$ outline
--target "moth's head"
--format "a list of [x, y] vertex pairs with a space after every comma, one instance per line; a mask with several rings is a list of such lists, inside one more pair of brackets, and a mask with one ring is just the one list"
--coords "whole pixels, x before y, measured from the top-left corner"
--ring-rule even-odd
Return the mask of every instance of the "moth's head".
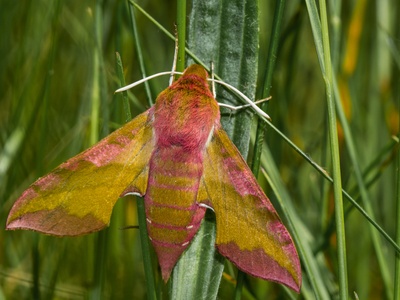
[[172, 88], [177, 85], [181, 87], [183, 86], [189, 89], [193, 88], [197, 90], [198, 89], [202, 90], [208, 94], [209, 93], [211, 97], [212, 95], [209, 89], [208, 80], [207, 80], [209, 76], [208, 75], [207, 71], [202, 66], [197, 64], [194, 64], [185, 69], [185, 70], [182, 76], [171, 86]]
[[206, 70], [200, 65], [196, 64], [192, 64], [192, 65], [185, 69], [185, 70], [182, 77], [185, 76], [190, 76], [194, 75], [199, 77], [204, 80], [207, 80], [208, 76], [208, 74]]

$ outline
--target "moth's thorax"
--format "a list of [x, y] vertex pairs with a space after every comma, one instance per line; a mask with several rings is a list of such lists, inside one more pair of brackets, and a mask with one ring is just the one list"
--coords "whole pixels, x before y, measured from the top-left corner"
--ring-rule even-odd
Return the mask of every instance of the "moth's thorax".
[[219, 122], [220, 116], [218, 104], [211, 94], [206, 79], [194, 74], [184, 75], [176, 82], [160, 94], [156, 101], [154, 113], [154, 130], [158, 147], [181, 146], [187, 151], [204, 149], [211, 132], [215, 127], [219, 126]]

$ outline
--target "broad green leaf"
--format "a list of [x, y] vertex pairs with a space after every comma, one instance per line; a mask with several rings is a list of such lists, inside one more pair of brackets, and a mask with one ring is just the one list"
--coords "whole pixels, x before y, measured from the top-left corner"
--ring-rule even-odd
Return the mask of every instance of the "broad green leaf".
[[[205, 1], [193, 0], [187, 36], [189, 48], [196, 56], [204, 62], [214, 62], [214, 72], [227, 82], [235, 86], [250, 98], [254, 100], [258, 65], [258, 3], [254, 0], [247, 1], [239, 0], [211, 0]], [[193, 269], [197, 271], [197, 276], [207, 276], [199, 274], [209, 274], [207, 278], [214, 278], [218, 283], [222, 275], [223, 267], [213, 243], [206, 239], [200, 239], [189, 247], [188, 251], [184, 253], [174, 272], [174, 278], [171, 290], [171, 295], [189, 295], [194, 291], [200, 291], [204, 299], [216, 299], [219, 285], [204, 285], [201, 280], [194, 281], [185, 276], [187, 270]], [[221, 123], [244, 157], [248, 155], [251, 121], [251, 114], [247, 109], [233, 115], [231, 111], [221, 110], [222, 116]], [[242, 103], [230, 93], [217, 86], [217, 101], [237, 105]], [[215, 223], [208, 221], [202, 224], [201, 232], [215, 241]], [[211, 259], [200, 261], [199, 252]], [[189, 60], [188, 65], [194, 62]]]

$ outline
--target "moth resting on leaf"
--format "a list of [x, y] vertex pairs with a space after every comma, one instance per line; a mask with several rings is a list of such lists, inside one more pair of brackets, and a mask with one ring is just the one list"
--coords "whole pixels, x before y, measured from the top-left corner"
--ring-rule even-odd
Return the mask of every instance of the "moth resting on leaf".
[[13, 206], [7, 220], [7, 229], [31, 229], [48, 234], [62, 236], [76, 236], [100, 230], [108, 225], [113, 207], [118, 198], [132, 193], [144, 196], [149, 236], [157, 254], [163, 278], [166, 282], [175, 264], [198, 230], [207, 207], [212, 207], [216, 216], [216, 246], [219, 252], [243, 271], [254, 276], [284, 284], [299, 293], [301, 282], [301, 270], [298, 256], [290, 235], [237, 149], [221, 127], [219, 106], [209, 89], [206, 70], [198, 65], [189, 66], [180, 78], [158, 96], [155, 105], [87, 150], [63, 163], [49, 174], [39, 179], [26, 190]]

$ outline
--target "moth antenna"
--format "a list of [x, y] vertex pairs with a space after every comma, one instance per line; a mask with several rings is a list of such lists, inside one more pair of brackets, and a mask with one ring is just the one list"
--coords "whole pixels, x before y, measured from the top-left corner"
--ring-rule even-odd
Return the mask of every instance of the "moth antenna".
[[211, 76], [212, 88], [213, 97], [216, 98], [216, 91], [214, 77], [214, 64], [212, 60], [210, 63]]
[[184, 73], [173, 71], [174, 72], [168, 71], [164, 72], [162, 72], [151, 75], [135, 82], [126, 86], [120, 88], [115, 91], [114, 93], [118, 93], [132, 88], [148, 80], [158, 77], [166, 75], [181, 75]]
[[[262, 110], [252, 101], [244, 94], [239, 90], [233, 86], [225, 82], [218, 80], [214, 80], [216, 79], [212, 80], [216, 83], [220, 84], [228, 88], [234, 92], [247, 102], [249, 106], [250, 106], [255, 110], [258, 115], [265, 118], [269, 120], [271, 120], [270, 116]], [[225, 104], [221, 106], [226, 106], [226, 104]], [[229, 105], [228, 106], [230, 109]]]
[[[269, 120], [272, 120], [267, 113], [266, 113], [257, 106], [255, 102], [251, 101], [248, 97], [239, 90], [233, 86], [225, 82], [211, 78], [209, 81], [212, 81], [213, 85], [216, 83], [220, 84], [228, 88], [234, 92], [247, 102], [247, 106], [251, 106], [259, 115]], [[169, 75], [178, 75], [176, 74], [182, 75], [182, 72], [170, 71], [162, 72], [151, 75], [135, 82], [124, 87], [122, 87], [116, 90], [115, 93], [118, 93], [132, 88], [146, 81], [160, 76]], [[231, 106], [226, 104], [220, 105], [221, 106], [230, 108], [234, 110], [237, 110], [235, 106]], [[257, 102], [263, 101], [267, 101], [271, 98], [265, 98], [267, 99], [262, 99]], [[213, 87], [213, 93], [215, 99], [215, 87]], [[214, 73], [212, 71], [212, 78]], [[241, 108], [243, 107], [238, 106]]]
[[[272, 96], [269, 96], [269, 97], [255, 101], [254, 104], [259, 104], [265, 102], [266, 102], [272, 99]], [[245, 106], [247, 106], [246, 104]]]
[[171, 86], [174, 80], [174, 76], [175, 74], [177, 61], [178, 53], [178, 40], [176, 24], [175, 25], [175, 49], [174, 53], [172, 69], [170, 78], [169, 82], [169, 86]]
[[[220, 107], [224, 107], [235, 111], [245, 108], [249, 107], [252, 105], [248, 104], [237, 106], [235, 106], [223, 103], [218, 103]], [[259, 104], [270, 100], [271, 98], [272, 100], [272, 96], [270, 96], [270, 97], [258, 100], [253, 102], [255, 104]]]

